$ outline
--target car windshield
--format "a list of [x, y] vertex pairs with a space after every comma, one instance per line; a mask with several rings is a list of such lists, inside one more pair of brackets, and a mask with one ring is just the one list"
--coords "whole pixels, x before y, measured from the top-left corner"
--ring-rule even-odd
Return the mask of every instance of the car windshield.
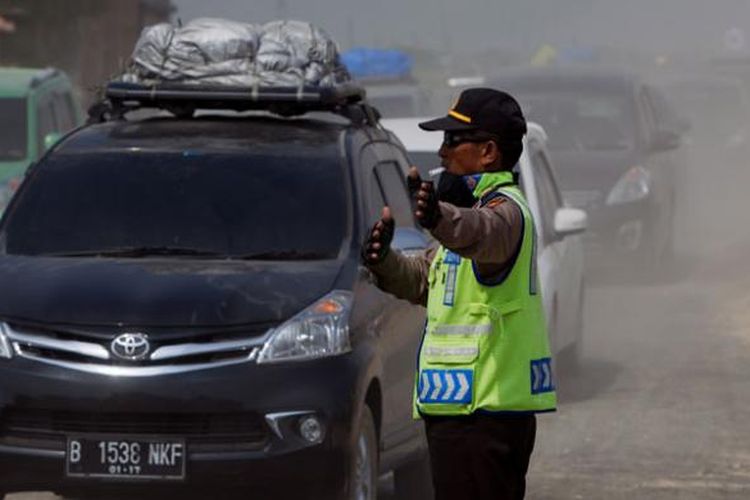
[[27, 122], [26, 99], [22, 98], [0, 98], [0, 130], [0, 161], [14, 161], [26, 159], [27, 154]]
[[625, 97], [617, 94], [598, 91], [554, 91], [550, 91], [519, 94], [519, 99], [526, 114], [530, 119], [541, 124], [549, 135], [549, 147], [554, 150], [567, 151], [602, 150], [626, 150], [635, 147], [636, 137], [632, 105]]
[[278, 152], [258, 154], [119, 153], [62, 154], [50, 157], [36, 168], [6, 218], [0, 236], [7, 253], [25, 255], [89, 255], [142, 257], [156, 255], [245, 258], [250, 259], [324, 259], [337, 257], [348, 230], [348, 209], [343, 167], [335, 147], [307, 148], [295, 154]]
[[728, 85], [692, 84], [681, 84], [669, 87], [669, 96], [688, 116], [696, 132], [700, 135], [712, 138], [725, 138], [746, 129], [750, 120], [750, 108], [739, 87]]

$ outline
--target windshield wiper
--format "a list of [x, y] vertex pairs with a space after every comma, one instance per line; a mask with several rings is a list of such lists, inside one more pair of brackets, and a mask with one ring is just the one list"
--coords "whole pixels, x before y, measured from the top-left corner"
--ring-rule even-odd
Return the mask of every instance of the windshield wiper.
[[184, 247], [158, 246], [142, 246], [140, 247], [126, 247], [79, 251], [52, 253], [48, 253], [43, 255], [62, 257], [83, 257], [90, 256], [113, 257], [130, 257], [135, 258], [151, 256], [184, 256], [207, 257], [214, 257], [227, 258], [226, 254], [214, 251]]
[[320, 252], [304, 252], [293, 250], [286, 250], [284, 251], [271, 251], [254, 253], [239, 255], [232, 255], [231, 259], [252, 260], [321, 260], [331, 258], [328, 254]]

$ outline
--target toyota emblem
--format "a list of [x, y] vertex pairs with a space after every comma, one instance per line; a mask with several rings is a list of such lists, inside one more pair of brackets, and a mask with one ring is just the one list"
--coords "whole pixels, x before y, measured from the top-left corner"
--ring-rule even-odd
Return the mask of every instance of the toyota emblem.
[[130, 361], [137, 361], [145, 359], [148, 355], [150, 351], [150, 344], [146, 335], [142, 333], [123, 333], [115, 338], [111, 344], [111, 352], [118, 358]]

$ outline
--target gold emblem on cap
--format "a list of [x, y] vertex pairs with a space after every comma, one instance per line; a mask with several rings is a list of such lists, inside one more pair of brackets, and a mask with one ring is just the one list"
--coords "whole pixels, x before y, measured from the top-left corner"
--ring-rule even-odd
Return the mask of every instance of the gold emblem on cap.
[[448, 115], [463, 122], [467, 123], [471, 123], [471, 118], [465, 115], [455, 111], [455, 109], [460, 99], [460, 95], [454, 97], [451, 103]]
[[457, 112], [453, 110], [451, 110], [447, 113], [452, 117], [466, 123], [471, 123], [471, 118], [467, 116]]

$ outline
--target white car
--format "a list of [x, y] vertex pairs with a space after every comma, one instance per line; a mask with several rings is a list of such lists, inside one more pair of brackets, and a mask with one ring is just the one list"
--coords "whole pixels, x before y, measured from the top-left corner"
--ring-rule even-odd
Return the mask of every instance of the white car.
[[[526, 196], [535, 219], [538, 239], [538, 265], [543, 302], [549, 330], [552, 351], [557, 355], [558, 364], [573, 365], [578, 361], [582, 342], [584, 287], [583, 273], [584, 269], [583, 244], [580, 234], [586, 229], [587, 216], [584, 211], [566, 206], [562, 198], [546, 146], [547, 136], [542, 127], [534, 123], [529, 123], [522, 156], [519, 162], [521, 187]], [[430, 176], [436, 181], [440, 171], [440, 159], [437, 153], [442, 141], [443, 134], [419, 130], [418, 124], [428, 118], [381, 119], [382, 126], [396, 135], [404, 145], [411, 161], [418, 167], [423, 178]]]

